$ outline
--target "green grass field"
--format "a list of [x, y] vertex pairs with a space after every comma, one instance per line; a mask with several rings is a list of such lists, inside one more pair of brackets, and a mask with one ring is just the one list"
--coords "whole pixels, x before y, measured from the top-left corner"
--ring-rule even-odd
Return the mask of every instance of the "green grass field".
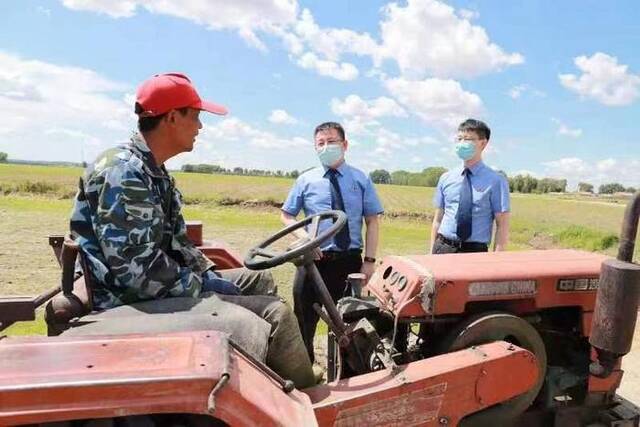
[[[32, 166], [0, 164], [0, 295], [34, 295], [59, 283], [60, 272], [47, 241], [48, 234], [64, 234], [68, 229], [68, 218], [81, 169], [68, 167]], [[284, 199], [293, 181], [289, 179], [275, 178], [174, 173], [187, 205], [184, 211], [186, 219], [203, 220], [205, 237], [224, 240], [241, 253], [280, 227], [277, 207]], [[625, 205], [619, 202], [561, 196], [513, 194], [510, 250], [559, 247], [576, 248], [613, 254], [617, 246], [617, 239]], [[431, 206], [433, 188], [379, 185], [378, 190], [386, 212], [381, 229], [380, 255], [425, 253], [433, 210]], [[283, 297], [290, 300], [293, 266], [286, 265], [276, 268], [273, 272]], [[43, 332], [42, 320], [32, 325], [15, 325], [9, 333]]]

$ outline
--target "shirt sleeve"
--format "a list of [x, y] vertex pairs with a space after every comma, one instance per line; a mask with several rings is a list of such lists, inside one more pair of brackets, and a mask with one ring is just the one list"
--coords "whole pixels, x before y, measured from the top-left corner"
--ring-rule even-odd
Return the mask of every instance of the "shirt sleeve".
[[500, 175], [491, 191], [491, 204], [493, 213], [502, 213], [510, 211], [510, 198], [509, 185], [507, 180], [504, 176]]
[[370, 178], [367, 177], [365, 182], [363, 194], [363, 214], [365, 217], [370, 216], [382, 214], [384, 212], [383, 207], [378, 196], [374, 185]]
[[288, 195], [286, 200], [281, 208], [281, 210], [293, 216], [297, 216], [301, 209], [303, 208], [304, 202], [303, 185], [300, 176], [295, 182]]
[[106, 261], [120, 286], [124, 287], [121, 300], [125, 303], [129, 300], [160, 298], [167, 296], [196, 296], [200, 293], [202, 282], [201, 274], [195, 272], [189, 267], [181, 266], [161, 249], [163, 234], [163, 211], [155, 200], [144, 175], [141, 171], [124, 168], [114, 168], [107, 175], [99, 193], [98, 208], [94, 223], [95, 231]]
[[433, 206], [438, 209], [444, 209], [444, 202], [443, 183], [443, 179], [444, 175], [445, 174], [441, 175], [438, 181], [433, 197]]

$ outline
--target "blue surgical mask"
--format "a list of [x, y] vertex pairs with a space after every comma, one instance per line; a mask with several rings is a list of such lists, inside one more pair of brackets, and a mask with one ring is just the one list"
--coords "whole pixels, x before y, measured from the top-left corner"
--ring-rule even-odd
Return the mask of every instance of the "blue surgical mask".
[[472, 142], [463, 140], [456, 143], [455, 147], [455, 151], [458, 157], [464, 161], [470, 160], [475, 155], [476, 151], [476, 145]]
[[341, 160], [344, 153], [343, 148], [341, 144], [327, 144], [319, 151], [317, 151], [318, 158], [324, 166], [330, 167], [334, 165]]

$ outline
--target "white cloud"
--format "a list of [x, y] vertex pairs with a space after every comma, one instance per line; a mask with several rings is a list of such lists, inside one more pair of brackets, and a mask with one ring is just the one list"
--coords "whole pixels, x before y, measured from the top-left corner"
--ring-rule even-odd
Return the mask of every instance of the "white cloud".
[[640, 182], [640, 160], [636, 159], [615, 159], [611, 158], [593, 162], [574, 157], [572, 158], [563, 158], [556, 160], [543, 163], [545, 170], [545, 176], [567, 179], [570, 187], [575, 188], [578, 182], [587, 182], [593, 184], [596, 188], [602, 184], [616, 182], [626, 186], [632, 186], [637, 187]]
[[392, 153], [392, 151], [390, 147], [383, 145], [379, 145], [374, 149], [373, 154], [378, 157], [390, 157]]
[[[7, 152], [12, 159], [75, 161], [92, 161], [99, 152], [120, 142], [125, 141], [135, 127], [135, 116], [133, 112], [133, 87], [107, 78], [89, 69], [25, 59], [18, 56], [0, 51], [0, 151]], [[214, 127], [206, 122], [199, 136], [193, 152], [184, 154], [168, 162], [170, 167], [179, 167], [183, 162], [196, 163], [209, 162], [227, 165], [288, 170], [294, 167], [302, 169], [315, 164], [312, 141], [299, 137], [285, 137], [253, 126], [237, 118], [222, 120], [204, 116], [205, 120], [216, 120]], [[275, 149], [287, 149], [287, 154], [295, 152], [296, 163], [292, 165], [290, 156], [268, 156]]]
[[224, 119], [215, 125], [205, 125], [200, 137], [203, 143], [211, 143], [215, 145], [227, 142], [241, 143], [246, 141], [251, 146], [258, 148], [293, 148], [312, 147], [312, 142], [300, 137], [284, 138], [270, 132], [255, 128], [243, 121], [234, 117]]
[[54, 136], [58, 135], [69, 138], [74, 138], [79, 140], [86, 144], [93, 146], [98, 146], [101, 144], [101, 140], [94, 136], [78, 130], [62, 128], [52, 128], [45, 131], [44, 135], [50, 136]]
[[383, 127], [377, 119], [384, 117], [406, 117], [408, 112], [394, 100], [387, 97], [381, 97], [369, 100], [365, 100], [356, 95], [352, 94], [341, 100], [337, 98], [332, 99], [330, 105], [333, 113], [341, 117], [348, 135], [364, 135], [368, 141], [374, 143], [374, 148], [366, 153], [367, 157], [387, 159], [399, 150], [403, 152], [407, 150], [422, 150], [425, 146], [441, 144], [438, 140], [429, 136], [419, 137], [409, 137], [401, 135]]
[[280, 124], [294, 124], [298, 122], [296, 118], [292, 116], [286, 111], [282, 109], [274, 109], [271, 113], [268, 119], [271, 123]]
[[352, 30], [336, 28], [321, 28], [316, 24], [310, 10], [304, 9], [294, 27], [294, 32], [300, 42], [304, 44], [312, 51], [332, 61], [339, 61], [343, 54], [348, 53], [362, 56], [367, 55], [372, 55], [378, 47], [376, 43], [368, 33], [358, 33]]
[[518, 99], [526, 89], [526, 85], [518, 85], [513, 87], [508, 91], [508, 95], [513, 99]]
[[[350, 135], [369, 135], [371, 132], [371, 128], [374, 127], [380, 126], [379, 122], [375, 120], [371, 120], [365, 121], [360, 118], [356, 117], [351, 117], [347, 118], [342, 118], [342, 124], [346, 132]], [[349, 136], [349, 141], [352, 141]]]
[[552, 176], [565, 178], [571, 176], [584, 176], [590, 172], [590, 165], [586, 161], [579, 158], [572, 157], [570, 158], [563, 158], [556, 160], [542, 163], [547, 169], [547, 170]]
[[465, 118], [482, 116], [483, 106], [482, 101], [478, 95], [464, 90], [458, 81], [432, 78], [423, 80], [407, 80], [403, 78], [385, 80], [385, 86], [394, 97], [408, 110], [419, 117], [424, 121], [446, 134], [453, 132]]
[[453, 7], [436, 0], [409, 0], [405, 7], [395, 3], [388, 4], [383, 10], [385, 17], [381, 25], [382, 44], [375, 54], [377, 64], [386, 58], [395, 60], [403, 73], [410, 78], [432, 76], [441, 78], [472, 77], [509, 66], [524, 63], [522, 54], [505, 52], [499, 46], [491, 42], [485, 30], [481, 27], [470, 23], [466, 11], [457, 15]]
[[290, 25], [295, 22], [298, 12], [297, 0], [258, 1], [252, 0], [217, 1], [207, 0], [185, 0], [178, 2], [162, 0], [63, 0], [63, 5], [71, 9], [90, 11], [106, 14], [114, 18], [124, 18], [134, 16], [138, 8], [143, 8], [152, 13], [167, 15], [185, 19], [213, 30], [235, 30], [249, 44], [261, 50], [266, 50], [265, 45], [257, 35], [258, 32], [271, 32], [274, 27]]
[[8, 76], [4, 73], [6, 75], [0, 75], [0, 96], [15, 101], [42, 101], [42, 95], [36, 85], [26, 81], [24, 79], [13, 76]]
[[42, 6], [37, 6], [36, 10], [37, 12], [38, 13], [43, 15], [49, 18], [50, 16], [51, 18], [51, 10]]
[[618, 64], [618, 59], [604, 53], [598, 52], [590, 57], [582, 56], [574, 58], [574, 63], [582, 73], [578, 76], [574, 74], [560, 74], [559, 79], [563, 86], [585, 98], [592, 98], [607, 106], [624, 106], [633, 103], [640, 95], [640, 75], [629, 73], [627, 65]]
[[314, 53], [307, 52], [297, 59], [296, 63], [302, 68], [315, 70], [319, 74], [323, 76], [332, 77], [338, 80], [346, 81], [353, 80], [358, 77], [359, 73], [358, 69], [353, 64], [346, 62], [339, 62], [321, 59]]
[[608, 173], [614, 171], [618, 163], [615, 159], [609, 158], [600, 161], [596, 163], [596, 169], [600, 172], [604, 173]]
[[80, 150], [86, 145], [95, 146], [87, 155], [95, 155], [101, 148], [127, 137], [127, 133], [114, 133], [114, 124], [128, 128], [134, 123], [133, 106], [124, 102], [124, 95], [130, 86], [109, 79], [89, 69], [25, 59], [13, 54], [0, 51], [0, 126], [9, 137], [0, 151], [6, 151], [14, 158], [20, 158], [80, 161]]
[[376, 119], [383, 117], [406, 117], [407, 113], [395, 100], [387, 97], [381, 97], [369, 100], [365, 100], [353, 94], [348, 96], [343, 101], [337, 98], [333, 98], [330, 103], [332, 112], [342, 118], [349, 133], [358, 134], [369, 134], [373, 128], [381, 125]]
[[552, 121], [558, 126], [557, 133], [558, 135], [565, 136], [572, 138], [579, 138], [583, 133], [582, 129], [578, 128], [571, 128], [567, 125], [558, 119], [552, 118]]
[[281, 39], [291, 58], [298, 66], [315, 71], [322, 76], [330, 77], [340, 80], [353, 80], [359, 76], [359, 71], [354, 64], [341, 60], [345, 54], [360, 56], [372, 56], [379, 46], [368, 33], [359, 33], [345, 28], [322, 28], [316, 24], [312, 14], [308, 9], [304, 9], [294, 24], [286, 27], [273, 28], [272, 32]]
[[357, 95], [352, 94], [348, 96], [343, 100], [335, 98], [331, 99], [331, 107], [333, 112], [338, 115], [343, 117], [356, 116], [367, 118], [377, 118], [387, 116], [401, 117], [406, 116], [405, 110], [393, 99], [386, 97], [381, 97], [367, 101], [361, 98]]
[[281, 40], [293, 63], [305, 69], [312, 70], [320, 75], [346, 81], [356, 79], [360, 73], [355, 64], [343, 58], [347, 55], [371, 58], [377, 67], [385, 60], [394, 60], [405, 75], [412, 78], [433, 77], [447, 78], [476, 76], [523, 62], [524, 58], [519, 53], [508, 53], [491, 41], [483, 28], [470, 22], [478, 17], [478, 12], [465, 9], [457, 10], [438, 0], [409, 0], [405, 7], [393, 2], [382, 9], [381, 40], [376, 40], [368, 32], [359, 32], [345, 28], [320, 27], [308, 9], [299, 10], [298, 0], [278, 0], [268, 1], [246, 0], [227, 1], [219, 0], [186, 0], [179, 2], [159, 0], [60, 0], [69, 9], [98, 12], [116, 18], [132, 17], [140, 10], [185, 19], [213, 30], [234, 30], [250, 45], [262, 51], [268, 50], [262, 36], [274, 36]]
[[546, 95], [545, 93], [526, 84], [521, 84], [511, 87], [507, 93], [508, 96], [515, 100], [520, 98], [524, 93], [529, 93], [534, 96], [539, 97], [545, 97]]
[[577, 138], [581, 136], [583, 132], [582, 133], [582, 129], [576, 128], [578, 129], [574, 129], [570, 128], [563, 124], [561, 124], [558, 129], [558, 134], [561, 135], [568, 136], [572, 138]]
[[90, 11], [108, 15], [114, 18], [130, 17], [134, 15], [139, 2], [135, 0], [132, 1], [128, 0], [63, 0], [62, 2], [65, 7], [73, 10], [86, 11]]
[[192, 152], [182, 154], [171, 159], [168, 163], [171, 168], [177, 168], [186, 163], [208, 163], [215, 164], [228, 168], [238, 167], [288, 171], [294, 169], [302, 170], [316, 165], [317, 161], [311, 140], [300, 137], [286, 137], [254, 126], [236, 117], [229, 117], [203, 126]]
[[[390, 170], [401, 168], [398, 158], [398, 154], [419, 153], [428, 153], [433, 158], [433, 154], [442, 143], [434, 138], [429, 136], [419, 137], [410, 137], [404, 136], [389, 130], [382, 127], [378, 127], [371, 132], [370, 139], [374, 145], [373, 150], [369, 150], [365, 153], [365, 157], [373, 161], [377, 161], [384, 160], [384, 167]], [[422, 158], [415, 155], [410, 157], [412, 163], [417, 163], [422, 162]]]
[[465, 9], [460, 9], [459, 11], [459, 15], [464, 19], [469, 20], [478, 19], [479, 17], [479, 12], [473, 10]]

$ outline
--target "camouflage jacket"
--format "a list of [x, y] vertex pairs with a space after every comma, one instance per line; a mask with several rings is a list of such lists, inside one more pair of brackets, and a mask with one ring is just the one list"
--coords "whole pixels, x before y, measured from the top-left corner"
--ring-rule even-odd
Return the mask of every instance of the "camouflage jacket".
[[175, 182], [163, 166], [157, 166], [151, 152], [140, 135], [134, 134], [130, 143], [106, 151], [99, 156], [93, 165], [89, 166], [80, 182], [71, 218], [71, 233], [80, 246], [88, 268], [94, 279], [93, 299], [95, 308], [103, 309], [144, 300], [162, 298], [168, 296], [198, 296], [202, 285], [202, 273], [214, 265], [187, 239], [186, 226], [181, 211], [181, 194], [175, 187]]

